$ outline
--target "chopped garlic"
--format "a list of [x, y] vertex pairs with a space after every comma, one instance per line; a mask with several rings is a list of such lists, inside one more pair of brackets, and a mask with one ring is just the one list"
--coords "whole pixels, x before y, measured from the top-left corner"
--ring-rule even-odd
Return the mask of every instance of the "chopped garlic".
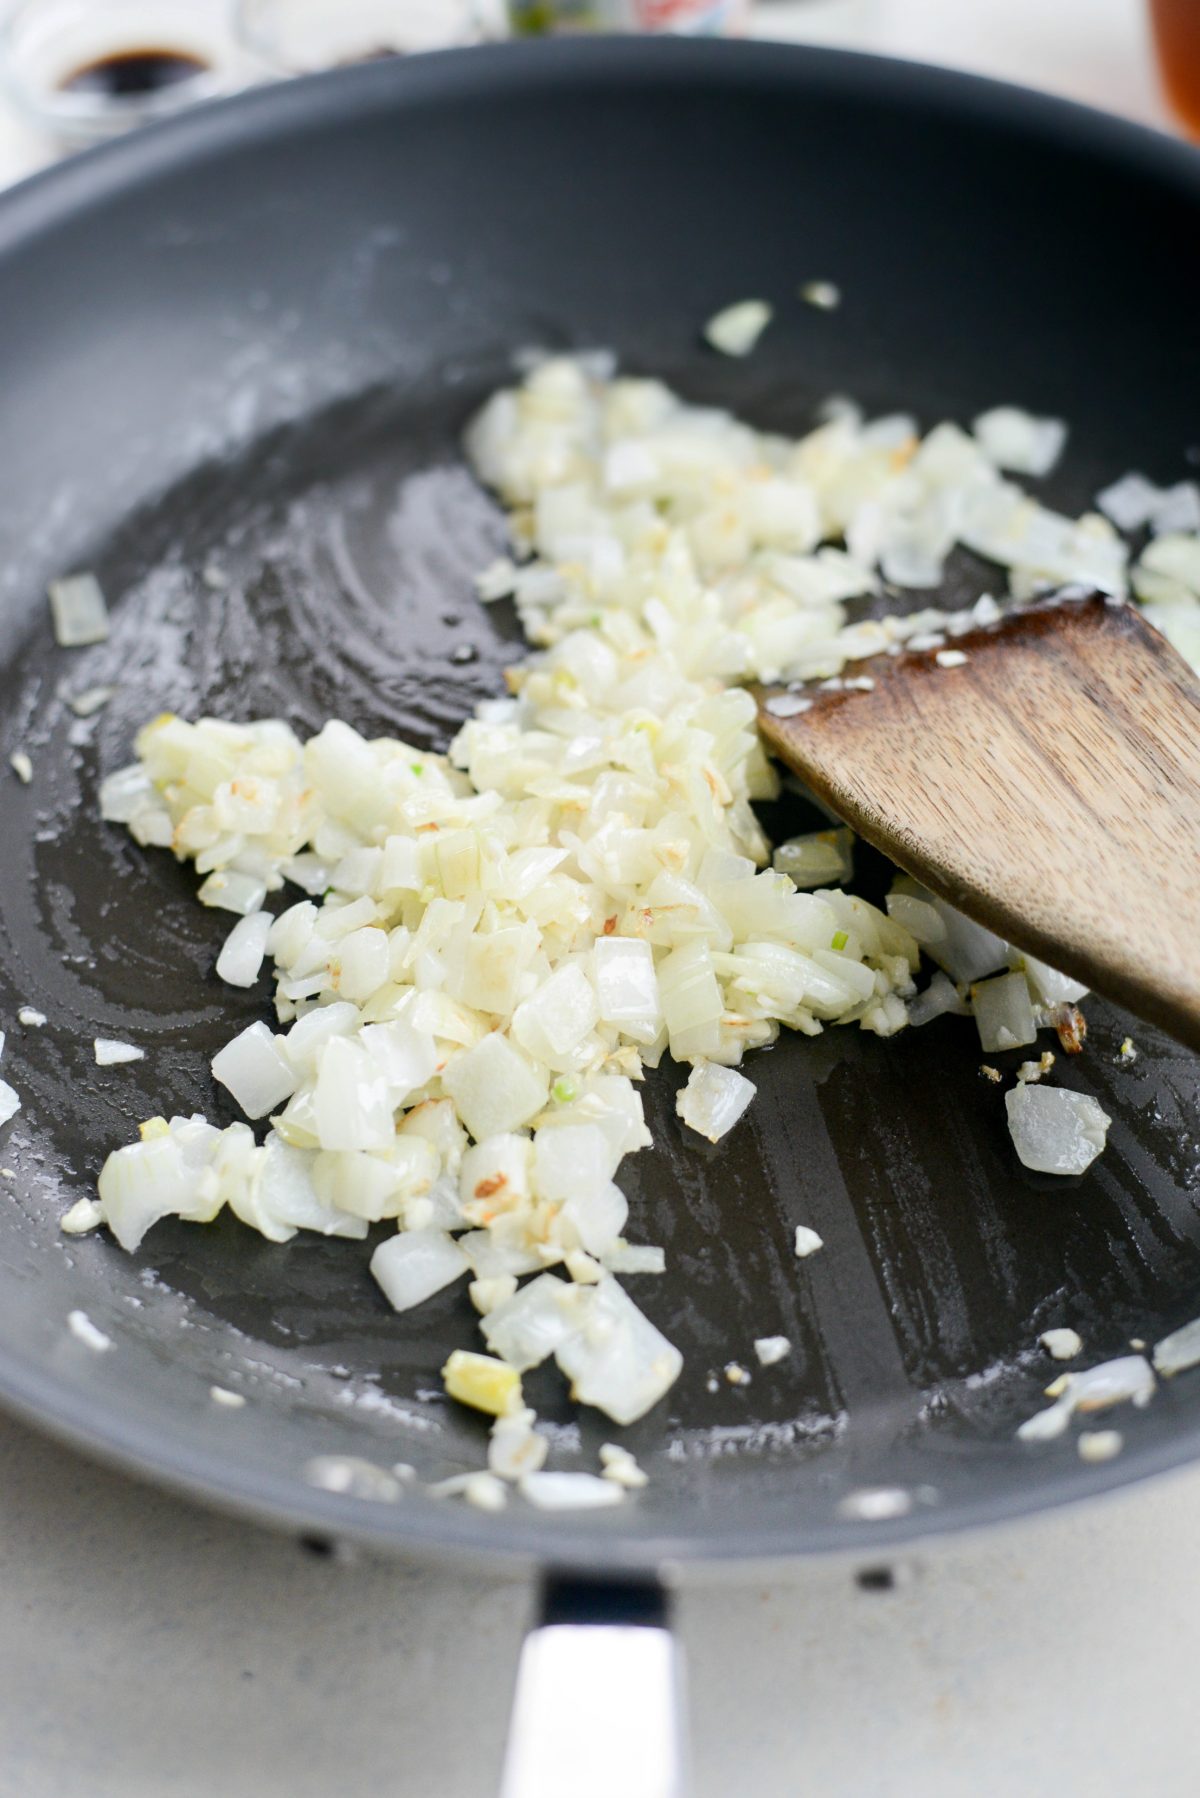
[[101, 1066], [117, 1065], [139, 1061], [145, 1058], [145, 1051], [137, 1046], [117, 1040], [97, 1037], [94, 1041], [94, 1054], [96, 1065]]
[[80, 718], [89, 718], [106, 706], [117, 691], [116, 686], [93, 686], [70, 696], [68, 702], [72, 711]]
[[841, 303], [841, 289], [831, 281], [819, 280], [808, 282], [799, 288], [799, 296], [808, 304], [818, 309], [830, 311], [837, 309]]
[[518, 571], [509, 558], [501, 556], [475, 577], [475, 587], [478, 597], [486, 604], [511, 596], [514, 588]]
[[28, 754], [23, 751], [16, 751], [11, 754], [9, 758], [12, 767], [22, 784], [28, 785], [32, 780], [34, 771], [32, 761]]
[[632, 1453], [619, 1444], [605, 1443], [600, 1447], [599, 1456], [603, 1469], [600, 1477], [628, 1490], [644, 1489], [648, 1482], [648, 1476], [638, 1463]]
[[1127, 1400], [1139, 1409], [1150, 1403], [1156, 1388], [1155, 1372], [1140, 1354], [1116, 1358], [1080, 1372], [1063, 1374], [1046, 1390], [1055, 1402], [1023, 1422], [1016, 1432], [1019, 1439], [1028, 1442], [1041, 1442], [1055, 1439], [1065, 1433], [1074, 1415], [1104, 1409]]
[[462, 1490], [466, 1502], [483, 1511], [494, 1513], [504, 1510], [507, 1504], [507, 1492], [504, 1483], [493, 1474], [483, 1469], [471, 1474], [466, 1478]]
[[444, 1366], [442, 1376], [448, 1395], [464, 1404], [498, 1417], [520, 1408], [522, 1402], [520, 1374], [516, 1369], [495, 1358], [470, 1351], [454, 1350]]
[[544, 1464], [549, 1446], [547, 1438], [534, 1430], [535, 1414], [530, 1408], [520, 1408], [497, 1418], [491, 1429], [488, 1452], [488, 1465], [493, 1474], [505, 1480], [518, 1481], [527, 1475], [538, 1471]]
[[216, 1385], [211, 1385], [209, 1391], [212, 1402], [221, 1407], [234, 1409], [244, 1407], [247, 1401], [244, 1395], [235, 1391]]
[[759, 300], [747, 300], [733, 304], [710, 318], [704, 329], [704, 335], [713, 348], [728, 356], [743, 357], [751, 353], [772, 318], [773, 308], [766, 302]]
[[753, 1345], [760, 1364], [765, 1367], [776, 1364], [787, 1357], [791, 1349], [790, 1339], [782, 1335], [776, 1335], [755, 1340]]
[[729, 1384], [737, 1386], [750, 1385], [751, 1377], [747, 1370], [737, 1362], [730, 1362], [725, 1366], [724, 1377]]
[[112, 1346], [112, 1339], [98, 1328], [84, 1311], [76, 1309], [68, 1314], [67, 1322], [70, 1332], [87, 1347], [98, 1353], [108, 1351]]
[[1075, 1330], [1068, 1328], [1052, 1328], [1041, 1333], [1038, 1340], [1054, 1360], [1069, 1360], [1080, 1354], [1083, 1349], [1083, 1341]]
[[103, 1210], [97, 1201], [89, 1198], [81, 1198], [70, 1207], [60, 1220], [59, 1228], [64, 1233], [70, 1235], [84, 1234], [98, 1227], [103, 1220]]
[[806, 1226], [796, 1226], [794, 1233], [794, 1254], [799, 1258], [806, 1258], [821, 1249], [824, 1245], [823, 1240], [816, 1231]]
[[1081, 1459], [1090, 1463], [1099, 1463], [1112, 1459], [1121, 1452], [1124, 1442], [1122, 1434], [1115, 1430], [1081, 1432], [1077, 1440], [1077, 1450]]
[[602, 1508], [621, 1503], [624, 1497], [624, 1489], [613, 1482], [586, 1472], [542, 1472], [527, 1474], [520, 1482], [519, 1489], [524, 1497], [539, 1509], [564, 1510]]
[[902, 1517], [911, 1511], [914, 1497], [907, 1489], [899, 1487], [860, 1488], [847, 1494], [837, 1507], [839, 1515], [851, 1520], [867, 1522], [882, 1522]]
[[45, 1014], [31, 1007], [22, 1007], [17, 1014], [18, 1022], [25, 1027], [34, 1028], [41, 1028], [46, 1024], [47, 1018]]
[[475, 1309], [484, 1316], [514, 1295], [517, 1289], [517, 1278], [511, 1274], [501, 1274], [469, 1282], [468, 1295]]
[[967, 654], [963, 651], [951, 649], [944, 649], [936, 651], [935, 662], [940, 668], [949, 669], [964, 666], [968, 660]]

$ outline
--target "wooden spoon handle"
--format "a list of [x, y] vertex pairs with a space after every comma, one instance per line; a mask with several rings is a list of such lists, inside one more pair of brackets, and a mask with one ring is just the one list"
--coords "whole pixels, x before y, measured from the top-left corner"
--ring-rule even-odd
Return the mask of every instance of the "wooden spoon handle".
[[1200, 1049], [1200, 688], [1188, 665], [1133, 607], [1094, 598], [1029, 609], [955, 641], [966, 662], [942, 667], [931, 652], [876, 659], [874, 690], [821, 693], [807, 713], [783, 719], [760, 707], [760, 724], [769, 747], [863, 836], [944, 899], [1014, 943]]

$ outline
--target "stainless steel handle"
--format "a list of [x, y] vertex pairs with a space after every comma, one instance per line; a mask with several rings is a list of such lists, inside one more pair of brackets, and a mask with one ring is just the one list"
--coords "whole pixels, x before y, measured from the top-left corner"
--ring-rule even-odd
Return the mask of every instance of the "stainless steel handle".
[[523, 1645], [501, 1788], [501, 1798], [687, 1798], [686, 1749], [682, 1652], [669, 1627], [665, 1594], [656, 1586], [559, 1581], [551, 1582], [544, 1595], [542, 1617]]

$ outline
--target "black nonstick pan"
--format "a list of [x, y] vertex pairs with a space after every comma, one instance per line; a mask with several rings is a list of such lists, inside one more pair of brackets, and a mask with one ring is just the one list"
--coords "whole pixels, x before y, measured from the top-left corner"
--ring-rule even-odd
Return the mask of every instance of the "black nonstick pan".
[[[1095, 1361], [1156, 1339], [1200, 1310], [1196, 1057], [1098, 1001], [1070, 1080], [1115, 1118], [1107, 1154], [1078, 1182], [1039, 1177], [1018, 1167], [969, 1022], [951, 1019], [887, 1043], [847, 1030], [783, 1042], [751, 1067], [760, 1095], [745, 1124], [713, 1151], [682, 1140], [669, 1065], [647, 1081], [656, 1151], [627, 1165], [638, 1237], [667, 1244], [670, 1273], [635, 1295], [687, 1357], [670, 1399], [625, 1436], [652, 1477], [646, 1492], [611, 1512], [545, 1515], [515, 1502], [495, 1517], [423, 1494], [422, 1483], [483, 1463], [483, 1430], [442, 1397], [436, 1369], [472, 1335], [473, 1312], [458, 1292], [397, 1318], [366, 1275], [367, 1246], [301, 1238], [280, 1250], [236, 1224], [158, 1226], [133, 1259], [104, 1237], [64, 1241], [57, 1219], [141, 1119], [161, 1109], [231, 1117], [208, 1057], [268, 999], [231, 996], [212, 971], [229, 920], [194, 905], [192, 873], [97, 821], [97, 779], [129, 758], [133, 730], [157, 711], [284, 716], [306, 732], [332, 714], [439, 749], [520, 648], [512, 615], [477, 605], [470, 577], [501, 545], [501, 516], [459, 458], [462, 424], [524, 346], [611, 346], [626, 365], [793, 431], [834, 391], [936, 420], [1010, 400], [1071, 421], [1070, 447], [1049, 498], [1075, 510], [1126, 468], [1177, 480], [1200, 455], [1200, 161], [1183, 147], [1081, 110], [972, 79], [857, 56], [699, 43], [617, 41], [503, 48], [359, 68], [243, 96], [72, 162], [0, 202], [0, 549], [3, 752], [26, 751], [35, 777], [4, 787], [0, 1020], [10, 1031], [3, 1069], [24, 1101], [0, 1148], [0, 1396], [16, 1410], [87, 1449], [202, 1498], [314, 1535], [539, 1564], [600, 1580], [650, 1578], [664, 1565], [861, 1550], [1055, 1504], [1186, 1461], [1200, 1448], [1200, 1370], [1162, 1387], [1148, 1409], [1122, 1413], [1123, 1455], [1084, 1466], [1070, 1438], [1034, 1449], [1013, 1439], [1050, 1375], [1038, 1331], [1071, 1323]], [[113, 606], [112, 640], [85, 651], [55, 647], [45, 582], [80, 566], [95, 570]], [[753, 359], [735, 365], [703, 349], [698, 328], [715, 309], [747, 295], [774, 301], [778, 319]], [[554, 1434], [554, 1465], [591, 1467], [612, 1426], [568, 1406], [551, 1378], [528, 1389]], [[95, 1034], [145, 1043], [144, 1063], [101, 1071], [91, 1057]], [[796, 1346], [789, 1362], [759, 1371], [751, 1339], [781, 1332]], [[845, 298], [834, 314], [800, 304], [798, 286], [836, 280]], [[114, 682], [107, 708], [80, 721], [66, 695]], [[366, 1463], [339, 1492], [312, 1462], [331, 1455]], [[963, 559], [950, 598], [972, 597], [996, 577]], [[817, 1227], [826, 1249], [799, 1264], [790, 1243], [797, 1222]], [[96, 1353], [66, 1326], [78, 1308], [113, 1342]], [[732, 1359], [754, 1367], [749, 1386], [711, 1379]], [[213, 1384], [245, 1393], [238, 1411], [211, 1402]], [[22, 1005], [45, 1013], [43, 1029], [15, 1024]], [[419, 1476], [403, 1488], [385, 1474], [400, 1461]], [[803, 823], [799, 800], [771, 825]], [[1116, 1060], [1131, 1031], [1139, 1060]]]

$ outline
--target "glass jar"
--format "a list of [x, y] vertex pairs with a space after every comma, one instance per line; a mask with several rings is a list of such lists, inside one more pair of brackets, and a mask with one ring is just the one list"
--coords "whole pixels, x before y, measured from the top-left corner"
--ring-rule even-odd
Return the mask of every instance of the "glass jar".
[[739, 35], [745, 28], [750, 0], [507, 0], [510, 23], [513, 35], [531, 35], [557, 31], [663, 32], [690, 35]]

